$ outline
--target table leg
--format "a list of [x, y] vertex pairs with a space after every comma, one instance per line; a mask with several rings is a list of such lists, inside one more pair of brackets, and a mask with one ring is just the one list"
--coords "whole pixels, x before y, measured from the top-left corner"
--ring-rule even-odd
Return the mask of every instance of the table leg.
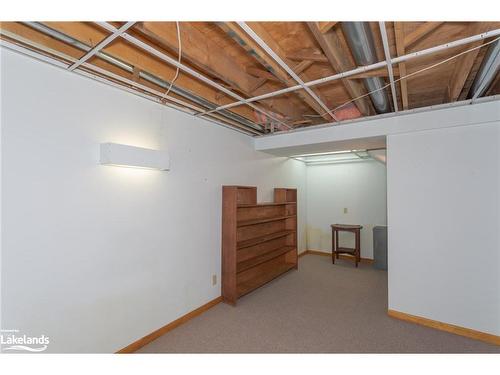
[[358, 266], [358, 262], [360, 262], [360, 232], [358, 229], [355, 233], [355, 262], [357, 268]]
[[335, 241], [336, 231], [332, 229], [332, 263], [335, 264], [335, 250], [336, 252]]
[[336, 258], [339, 259], [339, 254], [338, 250], [339, 246], [339, 232], [337, 229], [336, 231], [335, 243], [336, 249]]

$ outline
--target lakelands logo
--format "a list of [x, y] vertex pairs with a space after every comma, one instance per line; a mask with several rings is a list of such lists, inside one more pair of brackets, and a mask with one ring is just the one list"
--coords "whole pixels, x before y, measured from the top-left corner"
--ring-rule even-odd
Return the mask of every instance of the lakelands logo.
[[43, 335], [39, 336], [29, 336], [25, 334], [20, 334], [18, 330], [12, 329], [14, 330], [0, 330], [0, 352], [14, 351], [42, 352], [46, 350], [50, 341], [48, 336]]

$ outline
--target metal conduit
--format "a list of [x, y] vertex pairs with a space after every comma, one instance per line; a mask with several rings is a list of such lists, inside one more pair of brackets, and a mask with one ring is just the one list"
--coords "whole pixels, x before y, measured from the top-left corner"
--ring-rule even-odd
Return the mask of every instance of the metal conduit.
[[[93, 48], [65, 34], [38, 22], [24, 22], [22, 23], [36, 30], [73, 46], [83, 51], [87, 52]], [[189, 100], [208, 110], [212, 110], [218, 107], [217, 105], [203, 98], [193, 94], [177, 86], [173, 85], [171, 89], [172, 92]], [[262, 128], [239, 115], [229, 111], [220, 111], [219, 114], [226, 118], [253, 129], [262, 131]], [[101, 51], [95, 55], [109, 63], [129, 72], [133, 72], [133, 66]], [[170, 82], [164, 80], [150, 73], [140, 71], [139, 76], [144, 79], [165, 89], [168, 89]]]
[[[376, 51], [371, 30], [368, 22], [342, 22], [341, 26], [356, 63], [359, 66], [364, 66], [373, 64], [377, 62]], [[375, 92], [370, 93], [370, 97], [377, 113], [385, 113], [390, 111], [390, 106], [388, 97], [386, 91], [381, 89], [385, 84], [381, 78], [377, 77], [371, 77], [363, 80], [368, 92], [379, 90]]]
[[499, 70], [500, 66], [500, 41], [496, 41], [496, 42], [490, 45], [485, 55], [471, 87], [468, 97], [475, 99], [480, 96], [484, 94], [484, 93], [490, 85], [496, 76]]

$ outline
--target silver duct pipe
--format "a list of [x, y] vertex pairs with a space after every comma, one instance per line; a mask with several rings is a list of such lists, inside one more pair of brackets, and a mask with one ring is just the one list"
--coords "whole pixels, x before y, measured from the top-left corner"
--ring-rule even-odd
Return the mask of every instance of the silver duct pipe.
[[485, 55], [469, 92], [469, 98], [476, 98], [484, 94], [484, 93], [490, 85], [498, 72], [500, 67], [500, 41], [496, 41], [495, 43], [491, 44], [487, 51]]
[[[63, 33], [53, 29], [39, 22], [22, 22], [32, 28], [43, 33], [77, 48], [83, 51], [87, 52], [93, 48]], [[201, 97], [192, 94], [186, 90], [173, 85], [170, 91], [187, 99], [208, 110], [216, 109], [217, 105]], [[262, 128], [239, 115], [228, 111], [220, 111], [219, 113], [224, 117], [240, 124], [262, 132]], [[95, 55], [109, 63], [129, 72], [133, 72], [133, 66], [101, 51]], [[164, 80], [152, 74], [141, 71], [139, 74], [140, 77], [167, 90], [170, 86], [170, 82]]]
[[[342, 22], [341, 26], [356, 63], [359, 66], [363, 66], [373, 64], [377, 62], [377, 57], [372, 33], [368, 22]], [[379, 90], [370, 94], [370, 97], [377, 113], [385, 113], [390, 111], [390, 105], [388, 96], [386, 90], [380, 90], [385, 84], [383, 80], [378, 77], [372, 77], [370, 78], [365, 78], [364, 83], [368, 92]]]

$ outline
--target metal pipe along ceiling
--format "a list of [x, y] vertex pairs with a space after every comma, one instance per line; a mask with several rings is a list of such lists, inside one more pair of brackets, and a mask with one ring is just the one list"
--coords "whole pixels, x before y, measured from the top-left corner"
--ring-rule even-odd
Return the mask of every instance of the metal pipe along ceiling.
[[[359, 66], [364, 66], [373, 64], [377, 62], [376, 52], [372, 33], [368, 22], [342, 22], [341, 26], [356, 63]], [[385, 84], [381, 78], [377, 77], [372, 77], [370, 78], [365, 78], [364, 81], [366, 88], [370, 92], [370, 97], [377, 113], [385, 113], [390, 111], [390, 105], [386, 90], [380, 90]], [[379, 91], [371, 92], [378, 89]]]
[[[39, 22], [22, 22], [25, 24], [36, 30], [75, 47], [86, 52], [91, 51], [91, 47], [63, 33], [53, 29]], [[197, 104], [209, 110], [215, 109], [217, 105], [203, 98], [193, 94], [188, 91], [176, 86], [172, 86], [172, 92]], [[220, 115], [228, 119], [235, 121], [244, 126], [261, 131], [263, 131], [261, 127], [251, 122], [245, 118], [235, 113], [228, 111], [219, 111]], [[101, 51], [99, 51], [95, 55], [115, 66], [130, 72], [134, 71], [132, 66], [120, 60]], [[171, 83], [152, 74], [142, 71], [139, 73], [140, 77], [167, 90]]]
[[496, 41], [495, 43], [491, 44], [486, 53], [480, 66], [470, 90], [469, 97], [475, 99], [483, 94], [490, 85], [493, 80], [498, 72], [500, 67], [500, 41]]

